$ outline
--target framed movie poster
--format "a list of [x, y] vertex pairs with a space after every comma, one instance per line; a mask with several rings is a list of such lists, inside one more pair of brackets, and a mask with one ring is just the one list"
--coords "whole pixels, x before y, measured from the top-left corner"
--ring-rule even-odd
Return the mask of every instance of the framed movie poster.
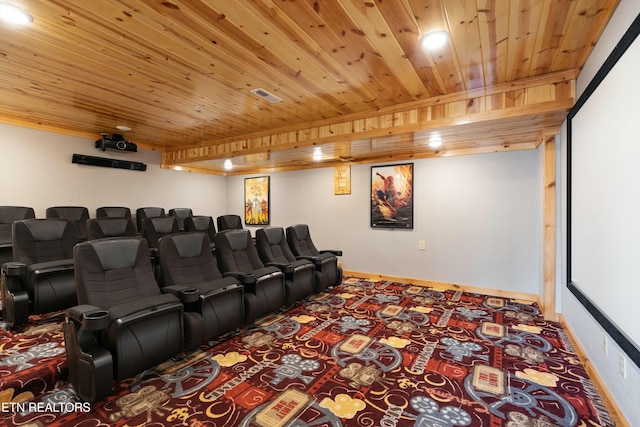
[[371, 196], [370, 227], [375, 228], [386, 228], [413, 229], [413, 163], [378, 166], [371, 166]]
[[270, 222], [270, 201], [269, 203], [270, 194], [269, 175], [263, 177], [245, 178], [244, 182], [245, 184], [245, 225], [268, 225]]

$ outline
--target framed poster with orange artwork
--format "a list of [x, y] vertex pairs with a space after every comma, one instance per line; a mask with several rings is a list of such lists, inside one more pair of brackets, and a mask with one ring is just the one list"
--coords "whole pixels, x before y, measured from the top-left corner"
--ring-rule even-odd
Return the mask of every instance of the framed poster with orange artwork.
[[268, 225], [270, 222], [270, 185], [269, 176], [260, 177], [245, 178], [244, 182], [245, 186], [245, 192], [244, 196], [245, 204], [245, 225]]
[[371, 191], [370, 224], [371, 228], [413, 229], [413, 163], [400, 164], [371, 167]]

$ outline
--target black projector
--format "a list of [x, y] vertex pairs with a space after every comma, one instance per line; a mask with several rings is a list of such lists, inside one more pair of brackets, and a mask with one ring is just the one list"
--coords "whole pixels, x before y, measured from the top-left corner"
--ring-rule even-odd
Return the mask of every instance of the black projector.
[[118, 151], [122, 151], [137, 152], [137, 146], [136, 144], [125, 139], [122, 135], [114, 134], [110, 136], [107, 134], [102, 134], [102, 139], [96, 141], [94, 146], [102, 151], [111, 150]]

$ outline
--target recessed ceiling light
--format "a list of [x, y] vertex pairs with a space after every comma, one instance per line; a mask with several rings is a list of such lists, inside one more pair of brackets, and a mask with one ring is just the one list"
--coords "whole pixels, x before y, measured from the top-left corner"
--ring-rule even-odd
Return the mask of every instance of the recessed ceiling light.
[[321, 161], [323, 158], [323, 156], [321, 147], [315, 147], [313, 151], [313, 153], [312, 157], [314, 161]]
[[27, 11], [12, 4], [2, 2], [0, 5], [0, 20], [12, 25], [21, 26], [27, 25], [33, 21], [32, 17]]
[[434, 50], [438, 49], [444, 45], [447, 41], [449, 36], [448, 32], [441, 30], [430, 32], [424, 35], [420, 41], [421, 45], [428, 50]]
[[123, 125], [119, 125], [115, 127], [117, 129], [124, 132], [130, 131], [132, 130], [131, 127]]
[[440, 133], [441, 132], [435, 131], [431, 133], [430, 138], [428, 144], [431, 148], [437, 148], [441, 146], [442, 146], [442, 139]]
[[223, 166], [225, 170], [231, 170], [233, 167], [232, 161], [230, 159], [226, 159], [224, 162]]

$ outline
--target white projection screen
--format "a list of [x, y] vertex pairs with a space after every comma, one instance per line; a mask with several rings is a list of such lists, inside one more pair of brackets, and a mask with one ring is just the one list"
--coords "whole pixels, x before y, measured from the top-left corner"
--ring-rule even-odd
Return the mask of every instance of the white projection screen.
[[569, 113], [567, 130], [568, 152], [568, 288], [635, 363], [640, 366], [640, 111], [637, 105], [640, 95], [640, 22], [640, 15], [633, 23]]

